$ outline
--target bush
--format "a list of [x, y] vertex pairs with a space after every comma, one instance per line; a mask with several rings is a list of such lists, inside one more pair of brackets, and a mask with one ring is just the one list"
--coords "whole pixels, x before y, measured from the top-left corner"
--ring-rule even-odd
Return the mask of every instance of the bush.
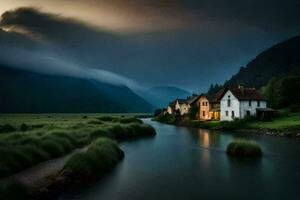
[[142, 124], [143, 123], [142, 120], [132, 117], [125, 117], [127, 118], [123, 118], [119, 119], [119, 122], [122, 123], [126, 124], [131, 123], [137, 123]]
[[6, 182], [1, 184], [0, 187], [0, 195], [1, 199], [10, 200], [21, 200], [19, 199], [25, 200], [30, 199], [30, 196], [28, 188], [22, 184], [14, 180], [10, 180]]
[[163, 115], [160, 115], [154, 119], [156, 120], [156, 121], [164, 123], [174, 123], [176, 119], [176, 116], [171, 114], [167, 114]]
[[99, 120], [107, 122], [115, 120], [114, 119], [114, 118], [110, 116], [101, 116], [103, 117], [98, 117]]
[[9, 124], [3, 124], [5, 125], [0, 125], [0, 133], [4, 133], [13, 132], [17, 130], [12, 126]]
[[236, 140], [232, 142], [227, 146], [227, 154], [231, 156], [242, 157], [258, 157], [262, 156], [262, 151], [260, 147], [255, 141], [241, 140]]
[[24, 132], [28, 130], [28, 126], [27, 125], [23, 123], [22, 125], [21, 123], [20, 129], [23, 133]]

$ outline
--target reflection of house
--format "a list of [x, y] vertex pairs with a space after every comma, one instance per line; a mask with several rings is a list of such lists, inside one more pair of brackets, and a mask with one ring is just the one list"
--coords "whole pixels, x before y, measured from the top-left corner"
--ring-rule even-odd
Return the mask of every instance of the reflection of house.
[[255, 116], [257, 111], [257, 108], [266, 108], [267, 104], [265, 99], [262, 96], [256, 89], [252, 88], [245, 88], [241, 86], [237, 87], [239, 88], [226, 88], [225, 90], [219, 99], [220, 99], [221, 117], [220, 115], [221, 121], [225, 120], [229, 121], [234, 119], [235, 118], [243, 118], [246, 116]]

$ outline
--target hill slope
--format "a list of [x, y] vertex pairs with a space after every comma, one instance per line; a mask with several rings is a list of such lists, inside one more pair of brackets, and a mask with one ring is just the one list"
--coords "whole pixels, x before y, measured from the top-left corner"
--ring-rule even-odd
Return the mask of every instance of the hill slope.
[[186, 97], [191, 95], [189, 92], [179, 88], [170, 86], [161, 86], [157, 87], [154, 87], [149, 89], [149, 90], [141, 92], [141, 95], [149, 102], [154, 106], [157, 108], [165, 107], [171, 101], [177, 98], [186, 98]]
[[224, 84], [227, 86], [237, 85], [240, 84], [244, 84], [245, 86], [259, 88], [265, 85], [274, 77], [278, 77], [283, 75], [300, 73], [300, 36], [298, 36], [278, 44], [268, 49], [260, 54], [245, 67], [246, 68], [242, 67], [238, 73], [232, 77], [229, 81]]
[[49, 112], [147, 112], [152, 111], [152, 106], [143, 99], [134, 93], [128, 88], [124, 86], [117, 86], [96, 81], [69, 77], [51, 75], [47, 75], [26, 71], [9, 68], [5, 66], [0, 66], [0, 113], [7, 113], [34, 112], [40, 113]]

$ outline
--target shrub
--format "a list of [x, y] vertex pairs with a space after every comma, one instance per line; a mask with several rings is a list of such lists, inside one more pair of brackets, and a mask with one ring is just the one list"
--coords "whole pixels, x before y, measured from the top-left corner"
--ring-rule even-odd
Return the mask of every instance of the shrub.
[[227, 147], [227, 154], [231, 156], [244, 157], [258, 157], [262, 156], [262, 151], [260, 147], [255, 141], [241, 140], [234, 140], [234, 141], [230, 143]]
[[11, 125], [9, 124], [3, 124], [5, 125], [0, 125], [0, 133], [4, 133], [13, 132], [17, 130]]
[[6, 182], [1, 184], [0, 187], [0, 195], [1, 199], [14, 200], [21, 200], [19, 199], [25, 200], [30, 199], [30, 194], [28, 188], [21, 183], [14, 180], [10, 180]]
[[163, 115], [159, 115], [159, 116], [155, 118], [155, 120], [163, 123], [174, 123], [176, 119], [176, 116], [171, 114], [167, 114]]
[[109, 122], [107, 121], [112, 121], [115, 119], [113, 117], [109, 116], [101, 116], [103, 117], [98, 117], [99, 120]]
[[23, 133], [24, 132], [28, 130], [28, 126], [24, 123], [22, 123], [20, 127], [20, 129]]
[[127, 117], [125, 118], [120, 118], [119, 121], [121, 123], [127, 124], [130, 123], [137, 123], [142, 124], [143, 123], [142, 120], [132, 117]]

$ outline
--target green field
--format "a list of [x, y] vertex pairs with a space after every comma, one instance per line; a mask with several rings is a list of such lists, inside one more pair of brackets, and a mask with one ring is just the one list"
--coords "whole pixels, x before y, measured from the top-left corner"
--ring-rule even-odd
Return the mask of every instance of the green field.
[[251, 128], [259, 128], [278, 129], [282, 129], [289, 128], [297, 126], [300, 126], [300, 113], [294, 113], [290, 114], [286, 115], [288, 116], [283, 116], [275, 118], [272, 121], [268, 122], [261, 121], [251, 122], [247, 125]]
[[87, 147], [100, 138], [106, 137], [118, 141], [144, 136], [153, 136], [156, 132], [151, 126], [143, 124], [143, 122], [135, 117], [150, 116], [147, 114], [133, 113], [131, 114], [0, 114], [0, 178], [8, 176], [44, 161], [59, 157], [66, 155], [79, 148]]

